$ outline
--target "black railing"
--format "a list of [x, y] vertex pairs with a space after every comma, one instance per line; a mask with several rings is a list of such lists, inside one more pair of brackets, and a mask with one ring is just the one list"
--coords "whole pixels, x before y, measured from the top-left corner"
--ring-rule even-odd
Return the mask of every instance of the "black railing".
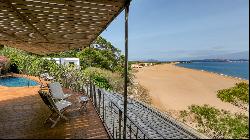
[[[128, 100], [129, 109], [128, 113], [126, 117], [127, 118], [126, 123], [126, 139], [138, 139], [161, 138], [170, 138], [172, 135], [168, 135], [168, 131], [172, 134], [178, 138], [208, 138], [185, 126], [182, 123], [182, 125], [174, 120], [168, 116], [165, 116], [155, 109], [140, 102], [132, 100]], [[123, 97], [119, 94], [111, 93], [97, 87], [89, 81], [85, 81], [83, 82], [79, 80], [74, 80], [75, 82], [68, 82], [73, 80], [67, 80], [61, 83], [65, 87], [70, 89], [76, 92], [85, 93], [89, 96], [97, 113], [102, 121], [111, 139], [120, 139], [124, 138], [123, 130], [124, 126]], [[155, 125], [158, 123], [152, 122], [152, 117], [165, 125], [160, 126], [168, 126], [161, 129], [160, 129]], [[146, 110], [147, 114], [146, 113], [144, 119], [144, 114], [140, 114], [140, 110]], [[150, 120], [147, 115], [151, 116]], [[173, 130], [168, 130], [168, 128], [172, 129]]]
[[[124, 134], [123, 135], [124, 121], [124, 117], [123, 108], [119, 107], [119, 105], [109, 98], [108, 94], [113, 94], [98, 88], [94, 85], [90, 84], [86, 86], [85, 91], [91, 100], [98, 114], [109, 134], [112, 139], [119, 139], [123, 138]], [[127, 116], [126, 131], [126, 138], [129, 139], [149, 139], [150, 137], [135, 123], [133, 121], [129, 116]]]
[[[126, 139], [138, 139], [161, 138], [170, 138], [173, 135], [168, 135], [169, 133], [173, 134], [177, 138], [199, 138], [199, 137], [203, 138], [203, 135], [198, 134], [196, 131], [192, 130], [188, 127], [184, 126], [172, 119], [167, 116], [161, 115], [157, 110], [150, 107], [140, 102], [132, 100], [128, 100], [129, 109], [126, 118]], [[68, 82], [71, 80], [67, 80], [67, 82], [61, 84], [65, 86], [65, 87], [77, 92], [86, 93], [91, 100], [96, 111], [103, 123], [111, 139], [120, 139], [124, 138], [124, 125], [123, 98], [121, 95], [109, 92], [99, 88], [90, 82], [91, 81], [79, 82], [81, 80], [74, 80], [78, 82]], [[165, 125], [160, 125], [163, 127], [161, 130], [156, 126], [158, 122], [161, 122]], [[145, 117], [139, 111], [141, 110], [146, 110]], [[152, 121], [152, 117], [154, 118], [153, 120], [160, 120], [156, 122]], [[151, 116], [151, 118], [147, 118], [147, 115]], [[168, 128], [173, 129], [168, 131]], [[164, 127], [163, 126], [168, 126]]]

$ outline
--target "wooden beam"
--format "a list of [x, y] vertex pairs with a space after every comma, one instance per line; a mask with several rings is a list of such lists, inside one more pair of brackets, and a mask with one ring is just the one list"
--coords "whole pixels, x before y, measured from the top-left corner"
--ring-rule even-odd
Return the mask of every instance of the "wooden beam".
[[4, 35], [5, 36], [6, 36], [19, 40], [24, 42], [25, 41], [21, 39], [14, 34], [10, 34], [0, 30], [0, 33]]

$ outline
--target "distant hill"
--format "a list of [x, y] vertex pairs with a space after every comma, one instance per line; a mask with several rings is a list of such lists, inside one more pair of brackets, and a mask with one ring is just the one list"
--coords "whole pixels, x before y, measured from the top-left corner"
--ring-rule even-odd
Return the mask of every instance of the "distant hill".
[[245, 52], [241, 52], [226, 54], [218, 56], [214, 55], [210, 56], [207, 57], [209, 58], [203, 58], [206, 59], [229, 59], [233, 60], [240, 59], [245, 59], [249, 60], [249, 51], [243, 51]]
[[249, 51], [243, 51], [245, 52], [230, 53], [226, 54], [214, 55], [201, 56], [197, 57], [192, 57], [180, 59], [181, 60], [197, 60], [212, 59], [220, 59], [235, 60], [243, 59], [245, 60], [249, 60]]
[[159, 60], [151, 59], [147, 59], [149, 60], [143, 60], [143, 62], [159, 62]]
[[190, 62], [247, 62], [250, 60], [246, 59], [204, 59], [200, 60], [190, 60]]
[[231, 53], [225, 54], [209, 55], [205, 56], [193, 57], [189, 57], [176, 59], [168, 60], [158, 60], [154, 59], [142, 60], [134, 60], [132, 61], [147, 62], [160, 62], [177, 61], [182, 61], [199, 60], [204, 60], [208, 59], [209, 61], [216, 60], [220, 61], [220, 60], [224, 61], [225, 60], [249, 60], [249, 51], [245, 51], [243, 52]]

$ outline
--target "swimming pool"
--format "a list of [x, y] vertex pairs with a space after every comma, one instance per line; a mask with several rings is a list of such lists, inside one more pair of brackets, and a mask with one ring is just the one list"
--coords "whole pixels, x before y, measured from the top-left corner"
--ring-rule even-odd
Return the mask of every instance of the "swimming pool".
[[0, 78], [0, 86], [14, 87], [18, 87], [31, 86], [35, 86], [39, 85], [38, 83], [32, 80], [26, 78], [20, 77], [2, 77], [4, 78]]

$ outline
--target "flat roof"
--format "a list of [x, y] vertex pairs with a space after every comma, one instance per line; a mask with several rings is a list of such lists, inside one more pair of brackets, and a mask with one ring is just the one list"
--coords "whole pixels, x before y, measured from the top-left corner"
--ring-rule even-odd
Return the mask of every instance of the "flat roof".
[[81, 48], [88, 47], [101, 33], [120, 13], [124, 8], [128, 0], [0, 0], [0, 44], [6, 45], [41, 55], [65, 51], [77, 48]]

